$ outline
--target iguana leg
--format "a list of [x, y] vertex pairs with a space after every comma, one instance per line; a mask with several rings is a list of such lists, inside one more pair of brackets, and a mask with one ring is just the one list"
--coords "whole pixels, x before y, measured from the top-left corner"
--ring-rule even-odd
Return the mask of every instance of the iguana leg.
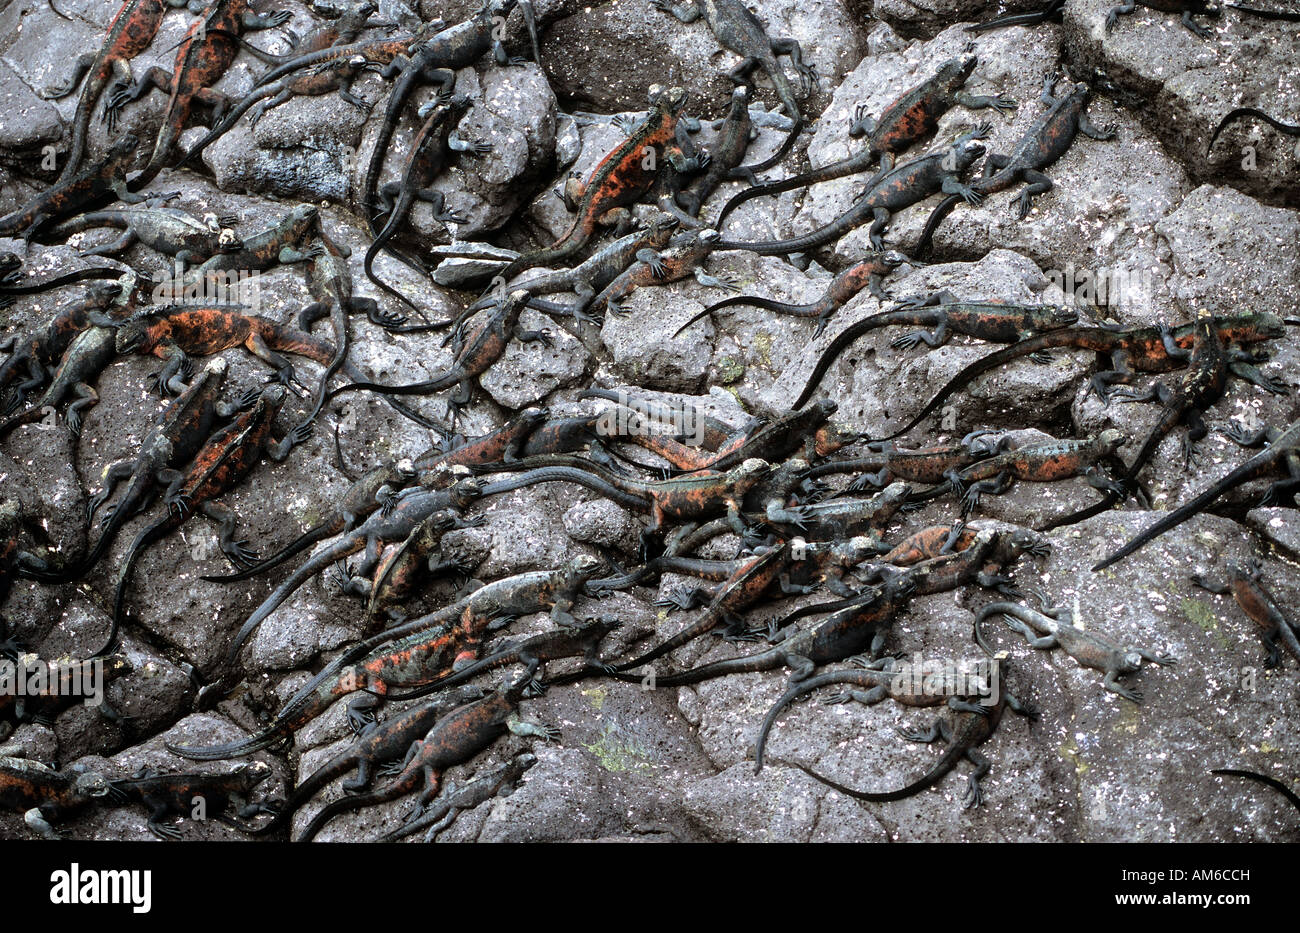
[[438, 835], [454, 823], [461, 809], [452, 806], [442, 818], [431, 824], [423, 839], [424, 843], [430, 843], [434, 841]]
[[881, 206], [873, 209], [874, 220], [868, 232], [869, 239], [874, 249], [881, 252], [884, 248], [883, 233], [892, 217], [891, 212]]
[[1000, 154], [990, 154], [986, 158], [984, 177], [990, 177], [998, 171], [1007, 166], [1011, 160], [1011, 156]]
[[1190, 582], [1194, 585], [1217, 595], [1228, 595], [1232, 592], [1230, 588], [1226, 583], [1220, 584], [1214, 584], [1198, 574], [1194, 574], [1189, 577]]
[[1157, 654], [1144, 649], [1132, 649], [1143, 659], [1161, 666], [1169, 666], [1177, 664], [1177, 658], [1169, 655]]
[[791, 669], [789, 677], [790, 682], [794, 683], [804, 680], [813, 675], [816, 669], [815, 663], [807, 657], [796, 654], [787, 654], [785, 658], [787, 664]]
[[868, 706], [877, 704], [888, 698], [889, 694], [886, 685], [877, 685], [864, 691], [860, 690], [846, 690], [837, 692], [828, 696], [825, 702], [829, 704], [835, 704], [851, 702], [856, 702]]
[[1136, 704], [1141, 704], [1143, 697], [1142, 693], [1119, 684], [1117, 680], [1118, 672], [1112, 670], [1107, 672], [1103, 681], [1105, 689], [1132, 701]]
[[690, 0], [683, 4], [677, 5], [664, 0], [651, 0], [651, 5], [664, 12], [668, 13], [681, 22], [689, 24], [699, 19], [703, 11], [696, 0]]
[[856, 107], [849, 126], [848, 133], [849, 137], [855, 139], [868, 135], [877, 127], [878, 121], [869, 114], [865, 104], [859, 103]]
[[297, 327], [301, 330], [309, 334], [313, 324], [328, 315], [332, 306], [326, 302], [313, 302], [302, 309], [298, 317]]
[[1187, 423], [1187, 430], [1182, 440], [1185, 468], [1191, 468], [1196, 460], [1196, 452], [1195, 445], [1208, 434], [1208, 429], [1200, 412], [1193, 408], [1187, 411], [1184, 418]]
[[1048, 192], [1053, 189], [1053, 183], [1048, 176], [1036, 170], [1026, 169], [1023, 174], [1023, 180], [1029, 183], [1017, 196], [1013, 204], [1017, 208], [1018, 219], [1022, 220], [1026, 218], [1031, 210], [1033, 198], [1038, 195]]
[[233, 510], [214, 502], [204, 502], [199, 504], [199, 510], [209, 518], [219, 523], [218, 536], [220, 549], [238, 566], [247, 566], [257, 561], [258, 553], [248, 547], [246, 540], [236, 540], [234, 534], [238, 520]]
[[1054, 635], [1047, 635], [1039, 637], [1031, 627], [1019, 620], [1008, 617], [1003, 617], [1008, 626], [1022, 635], [1030, 646], [1042, 650], [1049, 650], [1058, 646], [1058, 641]]
[[293, 366], [288, 359], [271, 349], [260, 334], [253, 332], [245, 343], [246, 348], [252, 353], [276, 370], [276, 379], [290, 388], [300, 389], [305, 393], [308, 389], [297, 380]]
[[902, 349], [910, 350], [915, 348], [919, 343], [924, 343], [932, 349], [942, 346], [948, 339], [948, 326], [946, 317], [941, 316], [934, 331], [918, 330], [899, 337], [891, 342], [891, 346]]
[[164, 800], [147, 800], [151, 809], [147, 824], [149, 831], [158, 838], [164, 840], [177, 840], [181, 838], [181, 831], [176, 827], [162, 822], [171, 812], [168, 803]]
[[1289, 389], [1285, 382], [1266, 376], [1255, 364], [1239, 361], [1229, 363], [1229, 368], [1233, 375], [1272, 394], [1283, 395], [1288, 394]]
[[1116, 134], [1115, 128], [1100, 128], [1096, 125], [1092, 123], [1086, 113], [1080, 113], [1078, 119], [1078, 127], [1080, 132], [1092, 139], [1102, 141], [1108, 140], [1114, 138]]
[[975, 765], [976, 769], [967, 779], [968, 784], [966, 793], [964, 797], [964, 807], [968, 809], [979, 806], [983, 803], [983, 796], [979, 781], [988, 774], [991, 769], [991, 762], [975, 749], [968, 749], [965, 754], [966, 758]]
[[[360, 734], [361, 730], [375, 719], [374, 711], [383, 703], [383, 698], [373, 693], [365, 692], [350, 702], [347, 708], [347, 717], [348, 723], [354, 734]], [[361, 777], [361, 767], [359, 763], [358, 768], [358, 777]]]
[[260, 102], [249, 112], [248, 123], [250, 129], [256, 126], [257, 122], [264, 116], [266, 112], [279, 106], [291, 99], [293, 95], [291, 91], [284, 89], [273, 96]]
[[1266, 651], [1266, 657], [1264, 663], [1265, 669], [1272, 669], [1278, 666], [1280, 662], [1280, 653], [1277, 639], [1280, 632], [1278, 626], [1274, 626], [1271, 630], [1261, 632], [1260, 637]]
[[904, 729], [900, 727], [896, 727], [895, 731], [903, 738], [908, 741], [926, 744], [931, 744], [941, 739], [945, 742], [951, 741], [951, 727], [945, 719], [935, 719], [929, 730], [925, 732]]
[[740, 291], [737, 283], [730, 275], [713, 275], [706, 273], [702, 268], [698, 267], [694, 270], [694, 277], [698, 283], [706, 287], [720, 288], [734, 293]]
[[845, 583], [841, 572], [837, 574], [827, 574], [824, 580], [824, 584], [833, 594], [842, 598], [848, 598], [856, 595], [857, 591]]
[[791, 65], [799, 79], [801, 96], [806, 97], [818, 87], [817, 73], [815, 67], [804, 60], [801, 47], [796, 39], [785, 37], [770, 40], [770, 47], [775, 55], [786, 54], [790, 57]]
[[446, 407], [446, 416], [454, 428], [459, 416], [459, 410], [470, 402], [472, 395], [472, 390], [469, 380], [460, 382], [455, 392], [449, 397]]
[[116, 118], [107, 116], [110, 111], [118, 111], [127, 103], [137, 100], [151, 89], [155, 88], [169, 94], [173, 75], [164, 69], [157, 67], [151, 67], [139, 78], [128, 86], [118, 88], [105, 102], [105, 120]]
[[445, 224], [465, 224], [469, 219], [459, 212], [445, 209], [445, 195], [440, 191], [430, 188], [423, 188], [415, 192], [417, 198], [430, 204], [435, 218]]
[[180, 395], [184, 390], [183, 375], [190, 364], [188, 358], [181, 349], [173, 344], [165, 349], [161, 355], [164, 360], [164, 365], [155, 378], [157, 391], [165, 397], [169, 393], [173, 395]]
[[37, 96], [47, 100], [53, 100], [65, 97], [74, 92], [80, 85], [84, 77], [94, 63], [97, 57], [97, 53], [89, 52], [81, 54], [75, 61], [72, 75], [67, 82], [59, 85], [49, 86], [37, 92]]
[[120, 484], [133, 474], [133, 460], [121, 460], [112, 464], [105, 469], [102, 475], [103, 490], [88, 501], [87, 506], [87, 520], [91, 519], [96, 511], [109, 499]]
[[96, 405], [100, 399], [95, 389], [84, 383], [78, 383], [72, 390], [77, 399], [69, 405], [65, 415], [65, 422], [70, 433], [75, 437], [79, 437], [82, 425], [83, 411]]
[[28, 363], [29, 378], [18, 384], [14, 389], [9, 403], [6, 409], [6, 413], [15, 410], [24, 403], [28, 394], [45, 383], [47, 377], [45, 370], [35, 358], [29, 358]]
[[158, 471], [156, 475], [158, 482], [166, 485], [162, 495], [163, 502], [170, 503], [176, 496], [185, 480], [185, 476], [181, 471], [170, 468], [163, 468]]
[[372, 778], [372, 764], [370, 759], [362, 755], [357, 761], [355, 777], [343, 780], [340, 785], [344, 792], [350, 794], [360, 793], [370, 786]]
[[283, 462], [294, 447], [308, 439], [314, 431], [311, 422], [305, 422], [296, 426], [279, 441], [267, 445], [266, 454], [273, 462]]
[[1192, 9], [1184, 9], [1182, 12], [1181, 23], [1200, 38], [1209, 38], [1212, 32], [1207, 28], [1195, 22], [1192, 17]]
[[956, 544], [965, 530], [966, 526], [964, 521], [957, 521], [952, 527], [944, 542], [939, 549], [939, 555], [945, 555], [953, 553]]
[[979, 109], [992, 108], [1001, 113], [1007, 113], [1017, 108], [1017, 102], [1010, 98], [999, 96], [977, 95], [961, 92], [953, 97], [958, 104], [968, 109]]
[[993, 481], [978, 481], [970, 486], [963, 495], [962, 502], [963, 513], [968, 513], [978, 506], [980, 500], [983, 495], [1002, 495], [1013, 485], [1013, 477], [1009, 471], [1004, 471]]

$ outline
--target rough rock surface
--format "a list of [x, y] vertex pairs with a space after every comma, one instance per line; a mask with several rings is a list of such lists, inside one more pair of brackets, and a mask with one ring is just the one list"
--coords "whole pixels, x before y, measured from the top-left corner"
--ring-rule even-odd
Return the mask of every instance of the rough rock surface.
[[[440, 841], [1272, 841], [1294, 839], [1294, 815], [1268, 793], [1227, 785], [1209, 767], [1247, 767], [1295, 784], [1300, 728], [1294, 715], [1300, 672], [1286, 653], [1267, 670], [1256, 628], [1232, 599], [1191, 587], [1187, 575], [1260, 559], [1263, 578], [1280, 605], [1300, 605], [1300, 546], [1294, 503], [1259, 507], [1262, 482], [1248, 484], [1134, 555], [1096, 575], [1087, 569], [1167, 510], [1193, 497], [1249, 455], [1215, 431], [1198, 445], [1199, 459], [1185, 467], [1178, 428], [1142, 474], [1145, 502], [1049, 532], [1050, 557], [1024, 557], [1011, 574], [1024, 592], [1069, 608], [1082, 626], [1118, 641], [1177, 656], [1127, 679], [1146, 695], [1141, 706], [1105, 690], [1101, 673], [1039, 650], [995, 620], [991, 639], [1009, 655], [1005, 686], [1041, 714], [1033, 725], [1010, 713], [984, 748], [992, 762], [984, 808], [961, 809], [966, 763], [935, 787], [901, 802], [861, 803], [812, 780], [799, 765], [854, 788], [897, 788], [922, 774], [940, 753], [900, 740], [894, 728], [927, 729], [936, 711], [822, 702], [825, 691], [787, 707], [770, 734], [764, 770], [753, 774], [753, 743], [765, 713], [787, 685], [788, 671], [718, 677], [690, 688], [618, 681], [598, 675], [558, 686], [520, 706], [524, 718], [559, 730], [558, 742], [511, 736], [440, 776], [452, 790], [530, 750], [538, 759], [518, 788], [461, 814]], [[947, 290], [960, 299], [1072, 304], [1084, 323], [1179, 323], [1201, 309], [1294, 315], [1300, 274], [1300, 152], [1295, 141], [1258, 122], [1235, 123], [1206, 155], [1210, 132], [1228, 109], [1249, 105], [1295, 123], [1295, 24], [1249, 19], [1228, 7], [1201, 40], [1178, 17], [1141, 7], [1106, 34], [1103, 21], [1114, 0], [1067, 0], [1063, 21], [975, 36], [980, 62], [966, 90], [1019, 101], [1013, 114], [956, 107], [904, 159], [935, 149], [986, 119], [990, 153], [1009, 153], [1045, 107], [1038, 94], [1046, 76], [1104, 71], [1114, 89], [1095, 90], [1089, 114], [1114, 140], [1081, 138], [1047, 172], [1054, 185], [1022, 223], [1007, 206], [1018, 189], [958, 207], [937, 231], [930, 257], [902, 264], [884, 282], [890, 301], [862, 290], [817, 335], [815, 322], [752, 306], [731, 307], [673, 334], [700, 310], [729, 294], [691, 279], [638, 290], [598, 327], [529, 309], [521, 328], [548, 331], [551, 344], [514, 342], [475, 384], [456, 429], [467, 437], [488, 434], [525, 406], [546, 406], [558, 418], [598, 412], [589, 385], [690, 407], [736, 428], [784, 412], [843, 328], [900, 301]], [[644, 115], [649, 86], [680, 84], [690, 91], [687, 113], [714, 120], [724, 112], [738, 61], [701, 19], [685, 25], [648, 5], [544, 0], [541, 62], [499, 64], [490, 55], [455, 74], [474, 104], [458, 125], [460, 137], [492, 143], [484, 157], [457, 154], [431, 186], [467, 219], [448, 228], [417, 202], [395, 245], [426, 263], [433, 257], [477, 257], [443, 266], [437, 282], [474, 280], [487, 264], [560, 238], [573, 222], [556, 193], [571, 171], [585, 178], [625, 136], [613, 117]], [[47, 722], [0, 723], [0, 738], [34, 758], [123, 778], [142, 767], [223, 773], [237, 763], [184, 761], [163, 746], [229, 743], [258, 730], [325, 665], [368, 634], [364, 610], [331, 570], [300, 586], [249, 639], [232, 671], [224, 670], [232, 634], [312, 550], [273, 571], [233, 584], [201, 579], [230, 572], [213, 524], [199, 517], [152, 545], [135, 564], [121, 648], [133, 670], [106, 689], [127, 724], [81, 703]], [[165, 171], [148, 187], [177, 194], [167, 206], [235, 218], [243, 237], [272, 225], [300, 200], [318, 203], [329, 235], [350, 249], [355, 292], [398, 314], [412, 309], [384, 294], [360, 270], [370, 235], [354, 208], [391, 85], [376, 73], [352, 90], [373, 106], [368, 114], [335, 96], [293, 98], [249, 129], [245, 120], [205, 152], [200, 166]], [[964, 49], [967, 25], [1036, 6], [1036, 1], [764, 0], [751, 7], [774, 36], [793, 36], [817, 68], [819, 88], [802, 103], [809, 126], [788, 160], [765, 173], [770, 179], [860, 151], [846, 131], [860, 105], [873, 116]], [[0, 438], [0, 495], [31, 515], [22, 544], [78, 555], [94, 537], [84, 513], [109, 463], [133, 455], [161, 402], [148, 383], [160, 361], [132, 355], [113, 364], [95, 382], [99, 403], [87, 411], [79, 437], [55, 417]], [[478, 582], [558, 567], [580, 553], [638, 567], [646, 516], [570, 482], [526, 487], [471, 506], [479, 525], [447, 533], [441, 550], [464, 570], [422, 586], [402, 608], [410, 617], [449, 605]], [[262, 464], [221, 502], [239, 515], [238, 536], [267, 556], [329, 516], [354, 476], [370, 466], [419, 457], [439, 438], [366, 392], [330, 399], [312, 433], [285, 462]], [[79, 95], [45, 101], [38, 92], [67, 79], [73, 58], [97, 45], [113, 13], [100, 0], [0, 0], [0, 215], [51, 182]], [[978, 378], [900, 446], [950, 442], [979, 427], [1006, 433], [1020, 444], [1119, 428], [1127, 463], [1160, 416], [1158, 405], [1103, 403], [1085, 390], [1096, 354], [1064, 349]], [[988, 346], [963, 336], [931, 351], [893, 347], [899, 328], [881, 328], [858, 338], [829, 369], [815, 394], [839, 403], [835, 420], [870, 437], [888, 433]], [[45, 658], [84, 655], [103, 642], [114, 588], [133, 536], [162, 508], [131, 518], [106, 557], [84, 580], [59, 586], [18, 578], [1, 607], [8, 635]], [[799, 261], [719, 251], [704, 262], [710, 275], [734, 282], [740, 294], [798, 304], [814, 302], [869, 246], [863, 226]], [[680, 631], [702, 611], [674, 612], [654, 602], [700, 580], [675, 573], [627, 591], [578, 598], [579, 619], [611, 615], [623, 624], [602, 645], [605, 662], [623, 660]], [[995, 596], [971, 587], [914, 599], [894, 622], [887, 649], [922, 658], [973, 659], [972, 614]], [[820, 227], [850, 207], [869, 175], [753, 200], [728, 218], [725, 234], [739, 240], [792, 236]], [[390, 385], [429, 379], [455, 360], [441, 332], [393, 333], [354, 313], [349, 363]], [[1296, 421], [1298, 331], [1265, 345], [1260, 370], [1293, 394], [1272, 395], [1236, 380], [1207, 416], [1211, 428]], [[345, 709], [351, 696], [256, 758], [273, 767], [253, 799], [272, 802], [353, 741]], [[81, 259], [119, 231], [84, 232], [65, 245], [1, 240], [36, 281], [89, 263], [120, 263], [158, 277], [169, 259], [139, 244], [112, 259]], [[976, 522], [1037, 526], [1089, 505], [1099, 494], [1080, 477], [983, 498]], [[382, 279], [410, 297], [428, 322], [448, 321], [478, 295], [436, 282], [382, 255], [374, 264]], [[90, 807], [58, 825], [67, 839], [152, 839], [140, 806]], [[289, 322], [311, 301], [302, 271], [292, 265], [260, 275], [255, 312]], [[410, 798], [340, 816], [320, 840], [370, 840], [401, 825]], [[85, 286], [20, 298], [0, 311], [0, 338], [41, 326]], [[766, 159], [789, 126], [760, 72], [749, 162]], [[765, 648], [704, 636], [656, 664], [660, 674]], [[433, 91], [420, 87], [398, 123], [380, 183], [394, 180]], [[899, 516], [882, 533], [892, 542], [958, 515], [951, 496]], [[475, 2], [383, 4], [404, 30], [436, 17], [460, 22]], [[169, 13], [152, 47], [131, 65], [169, 69], [191, 14]], [[225, 351], [230, 399], [262, 385], [268, 366], [242, 348]], [[152, 141], [166, 96], [159, 90], [124, 108], [119, 129]], [[938, 196], [894, 217], [886, 245], [908, 252]], [[238, 100], [265, 67], [244, 52], [215, 88]], [[643, 479], [665, 464], [641, 446], [612, 444], [614, 464]], [[747, 610], [756, 628], [826, 594], [773, 597]], [[544, 612], [503, 621], [495, 640], [527, 637], [554, 628]], [[243, 839], [218, 821], [177, 821], [185, 839]], [[284, 0], [293, 33], [322, 22], [307, 3]], [[342, 792], [336, 781], [295, 817], [295, 831]], [[729, 179], [701, 213], [707, 224], [745, 182]], [[734, 557], [740, 540], [726, 534], [698, 552], [700, 557]], [[255, 34], [250, 41], [272, 52], [290, 49], [285, 29]], [[0, 839], [28, 836], [20, 814], [0, 813]], [[97, 116], [90, 125], [89, 159], [105, 151], [110, 136]], [[441, 421], [448, 393], [405, 401]], [[277, 438], [308, 409], [296, 396], [277, 423]], [[510, 55], [524, 54], [518, 13], [506, 24]], [[310, 388], [322, 370], [294, 356], [297, 376]], [[659, 190], [632, 212], [651, 221]]]

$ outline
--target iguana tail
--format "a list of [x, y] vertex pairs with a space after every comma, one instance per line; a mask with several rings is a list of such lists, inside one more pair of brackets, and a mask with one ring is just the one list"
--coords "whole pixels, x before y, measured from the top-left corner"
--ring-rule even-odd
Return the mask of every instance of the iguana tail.
[[62, 172], [56, 180], [56, 184], [68, 181], [76, 175], [79, 166], [85, 154], [87, 135], [90, 120], [95, 105], [108, 82], [108, 74], [104, 73], [102, 58], [97, 61], [86, 78], [73, 120], [73, 128], [66, 161]]
[[1255, 16], [1266, 19], [1290, 21], [1300, 21], [1300, 12], [1280, 11], [1265, 10], [1231, 3], [1227, 6]]
[[1284, 134], [1292, 136], [1300, 136], [1300, 125], [1287, 124], [1277, 120], [1260, 110], [1248, 107], [1243, 107], [1232, 110], [1224, 116], [1210, 137], [1206, 152], [1208, 156], [1218, 136], [1230, 123], [1243, 116], [1252, 116], [1262, 120]]
[[306, 562], [269, 595], [239, 629], [228, 652], [228, 660], [234, 662], [243, 643], [262, 622], [294, 593], [302, 584], [334, 562], [362, 550], [367, 542], [363, 536], [353, 533]]
[[768, 169], [782, 161], [792, 148], [804, 126], [804, 120], [795, 98], [794, 92], [780, 64], [774, 58], [764, 68], [769, 74], [777, 94], [793, 124], [786, 138], [779, 149], [769, 158], [759, 163], [739, 167], [735, 171], [741, 173], [752, 173]]
[[819, 688], [833, 684], [846, 682], [845, 674], [850, 674], [856, 676], [861, 675], [861, 671], [836, 671], [822, 674], [799, 681], [793, 685], [780, 697], [776, 700], [762, 723], [755, 741], [755, 774], [760, 773], [763, 767], [763, 755], [768, 734], [782, 710], [796, 699]]
[[1257, 782], [1273, 788], [1285, 796], [1290, 803], [1298, 810], [1300, 810], [1300, 797], [1283, 783], [1271, 777], [1246, 770], [1230, 769], [1212, 769], [1211, 774], [1236, 776]]
[[1226, 491], [1267, 472], [1271, 462], [1262, 455], [1257, 455], [1232, 471], [1225, 477], [1185, 504], [1167, 513], [1109, 556], [1092, 567], [1093, 572], [1099, 571], [1117, 562], [1202, 510]]
[[[792, 126], [784, 142], [772, 156], [761, 162], [746, 166], [741, 166], [734, 170], [738, 173], [755, 172], [762, 171], [772, 167], [782, 161], [790, 151], [802, 131], [804, 124], [802, 116], [796, 115]], [[721, 215], [718, 222], [721, 223]]]
[[342, 798], [331, 803], [318, 812], [295, 842], [308, 842], [336, 815], [396, 799], [414, 790], [420, 773], [417, 769], [413, 775], [399, 777], [388, 785], [369, 793]]
[[852, 789], [796, 762], [789, 762], [816, 780], [842, 793], [860, 800], [881, 802], [904, 799], [937, 784], [945, 775], [951, 771], [966, 753], [966, 749], [957, 744], [952, 744], [930, 770], [919, 779], [899, 789], [886, 792], [870, 792]]
[[0, 295], [26, 295], [39, 293], [56, 288], [84, 281], [107, 279], [116, 279], [128, 274], [127, 270], [108, 267], [90, 267], [61, 275], [47, 281], [22, 285], [12, 285], [0, 286]]
[[397, 227], [406, 217], [414, 198], [410, 191], [403, 190], [393, 203], [384, 226], [375, 236], [364, 257], [363, 266], [367, 278], [380, 289], [398, 299], [414, 309], [419, 310], [412, 300], [379, 278], [373, 271], [373, 261], [380, 251], [386, 249], [385, 245], [395, 232]]
[[742, 305], [752, 306], [776, 312], [800, 316], [815, 316], [820, 310], [820, 303], [796, 305], [754, 296], [733, 296], [706, 307], [678, 328], [672, 336], [675, 337], [692, 324], [710, 315], [715, 311], [727, 307]]
[[[271, 727], [240, 741], [223, 745], [208, 747], [176, 745], [166, 741], [165, 746], [170, 752], [190, 760], [210, 761], [242, 757], [272, 746], [286, 737], [286, 733], [280, 725], [272, 725]], [[269, 827], [259, 828], [258, 833], [269, 831]]]
[[[255, 89], [241, 101], [187, 151], [177, 163], [177, 167], [184, 166], [195, 159], [210, 145], [231, 129], [242, 116], [258, 102], [268, 97], [278, 89], [274, 86], [266, 86]], [[247, 48], [247, 44], [240, 42]]]
[[148, 545], [158, 540], [172, 527], [175, 519], [169, 514], [140, 530], [132, 543], [120, 571], [115, 590], [111, 625], [108, 637], [102, 647], [87, 657], [104, 657], [111, 653], [117, 641], [124, 612], [124, 604], [127, 587], [135, 564]]

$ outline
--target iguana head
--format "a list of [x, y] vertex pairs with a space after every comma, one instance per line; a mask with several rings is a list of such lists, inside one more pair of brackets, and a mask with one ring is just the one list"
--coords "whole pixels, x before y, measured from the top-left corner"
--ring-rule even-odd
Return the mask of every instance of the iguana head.
[[859, 535], [850, 538], [844, 547], [844, 556], [853, 564], [858, 563], [867, 557], [878, 552], [878, 541], [870, 536]]
[[575, 557], [570, 565], [570, 572], [576, 578], [585, 580], [599, 571], [604, 565], [601, 560], [591, 555], [582, 554]]
[[99, 307], [103, 307], [111, 303], [123, 293], [123, 286], [120, 281], [99, 282], [90, 287], [88, 297]]
[[1122, 432], [1116, 429], [1110, 428], [1099, 433], [1094, 443], [1095, 450], [1102, 455], [1108, 455], [1127, 443], [1129, 438]]
[[896, 250], [887, 250], [876, 255], [877, 261], [890, 268], [895, 268], [906, 262], [910, 261], [908, 257]]
[[1074, 325], [1080, 320], [1077, 310], [1068, 306], [1054, 305], [1045, 305], [1035, 309], [1037, 316], [1042, 319], [1040, 323], [1046, 323], [1051, 326], [1060, 327]]
[[1141, 668], [1142, 656], [1135, 651], [1130, 650], [1122, 653], [1121, 658], [1121, 662], [1117, 669], [1117, 673], [1122, 674], [1129, 674], [1137, 672]]
[[942, 64], [936, 76], [941, 79], [946, 87], [954, 88], [962, 86], [973, 72], [978, 63], [978, 57], [972, 54], [950, 59]]
[[898, 601], [908, 597], [916, 590], [918, 578], [924, 575], [927, 571], [914, 572], [910, 570], [899, 570], [881, 564], [881, 573], [883, 580], [883, 588], [880, 593], [886, 598], [892, 601]]
[[[964, 138], [955, 143], [950, 154], [955, 162], [955, 174], [962, 174], [975, 162], [985, 154], [986, 150], [985, 146], [975, 138]], [[947, 168], [948, 155], [945, 155], [945, 168]]]
[[258, 399], [258, 405], [277, 410], [284, 404], [288, 394], [288, 388], [283, 383], [273, 383], [263, 388]]
[[291, 212], [289, 219], [291, 225], [296, 228], [305, 228], [318, 220], [319, 216], [319, 208], [313, 204], [304, 203], [296, 206]]
[[222, 253], [233, 253], [243, 249], [244, 245], [243, 241], [235, 232], [232, 228], [221, 228], [218, 234], [218, 251]]
[[97, 772], [89, 771], [78, 773], [74, 781], [74, 793], [83, 797], [103, 797], [110, 793], [111, 787], [106, 778]]
[[1281, 338], [1284, 334], [1286, 325], [1283, 319], [1277, 315], [1270, 312], [1259, 312], [1253, 315], [1254, 323], [1255, 339], [1260, 340]]
[[912, 491], [909, 485], [901, 481], [896, 481], [886, 487], [874, 498], [881, 506], [892, 507], [900, 507]]
[[233, 773], [239, 775], [245, 788], [251, 790], [272, 775], [272, 768], [266, 762], [255, 760], [242, 763], [234, 769]]
[[418, 473], [413, 461], [409, 458], [404, 457], [396, 461], [393, 466], [393, 472], [399, 480], [408, 481], [416, 477]]
[[11, 251], [0, 252], [0, 276], [6, 275], [16, 270], [22, 266], [23, 260], [16, 254]]
[[550, 412], [548, 408], [536, 406], [531, 406], [520, 411], [517, 417], [518, 422], [527, 426], [540, 424], [550, 416]]
[[470, 477], [456, 482], [448, 491], [451, 501], [459, 508], [464, 509], [482, 496], [482, 485], [476, 477]]
[[805, 411], [809, 416], [822, 421], [827, 420], [838, 411], [838, 403], [831, 399], [827, 398], [823, 398], [811, 404]]
[[139, 313], [121, 325], [118, 329], [115, 336], [115, 348], [118, 355], [126, 355], [134, 352], [144, 344], [147, 335], [152, 324], [162, 316], [163, 310], [159, 305]]
[[1044, 537], [1029, 529], [1017, 528], [1009, 534], [1004, 535], [1001, 539], [1003, 543], [1002, 549], [1006, 560], [1013, 560], [1020, 555], [1026, 553], [1036, 556], [1045, 557], [1050, 555], [1050, 544]]
[[748, 458], [735, 470], [735, 477], [737, 481], [756, 481], [770, 472], [773, 466], [761, 458]]
[[651, 84], [648, 93], [648, 98], [652, 107], [668, 113], [678, 113], [684, 105], [688, 96], [687, 92], [684, 88], [677, 86], [666, 88], [658, 84]]

